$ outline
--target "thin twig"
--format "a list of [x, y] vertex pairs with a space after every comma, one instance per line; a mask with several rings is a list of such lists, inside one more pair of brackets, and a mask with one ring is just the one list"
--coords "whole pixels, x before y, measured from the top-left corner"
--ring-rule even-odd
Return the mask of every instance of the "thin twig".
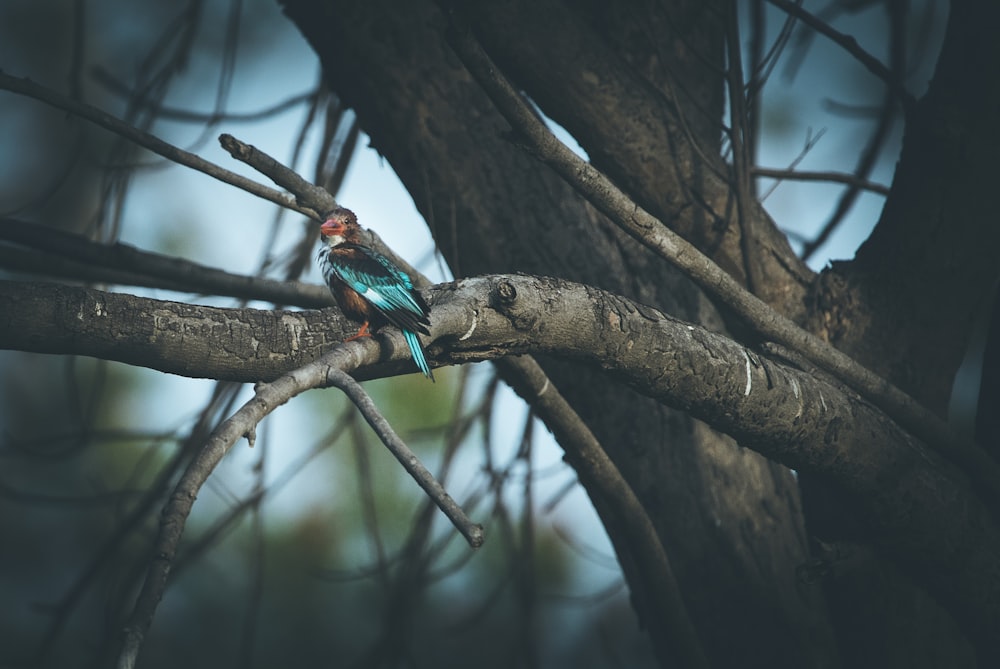
[[761, 284], [760, 269], [755, 242], [754, 222], [748, 213], [750, 202], [754, 192], [750, 169], [755, 139], [750, 133], [750, 124], [747, 112], [742, 64], [737, 3], [733, 2], [726, 7], [726, 45], [727, 61], [726, 80], [728, 85], [730, 117], [729, 135], [733, 153], [733, 170], [735, 178], [735, 192], [737, 216], [740, 232], [740, 251], [748, 290], [755, 294]]
[[[811, 128], [807, 128], [805, 141], [802, 149], [796, 157], [794, 158], [786, 169], [790, 171], [795, 169], [826, 133], [826, 128], [822, 128], [813, 135]], [[775, 191], [779, 184], [777, 182], [760, 197], [760, 201], [763, 202]]]
[[840, 183], [853, 186], [859, 189], [875, 193], [887, 197], [891, 189], [887, 186], [865, 179], [860, 178], [855, 174], [846, 172], [828, 171], [799, 171], [792, 169], [767, 168], [759, 167], [751, 167], [751, 174], [756, 177], [765, 177], [780, 180], [825, 182]]
[[267, 488], [258, 489], [231, 507], [199, 536], [186, 543], [184, 552], [175, 561], [171, 574], [175, 578], [196, 563], [212, 546], [216, 546], [226, 534], [235, 530], [239, 522], [247, 512], [264, 502], [267, 498], [272, 498], [304, 470], [308, 464], [338, 440], [345, 430], [346, 417], [352, 409], [346, 404], [344, 409], [331, 419], [332, 429], [296, 460], [282, 469]]
[[[859, 158], [854, 174], [859, 181], [867, 179], [875, 165], [892, 128], [895, 115], [894, 95], [890, 89], [884, 94], [877, 124]], [[803, 246], [801, 256], [803, 260], [808, 260], [829, 238], [846, 217], [856, 201], [860, 192], [858, 185], [850, 184], [840, 197], [834, 211], [815, 237]], [[887, 3], [890, 20], [890, 67], [895, 80], [901, 80], [906, 64], [904, 12], [898, 0], [894, 0]]]
[[947, 424], [897, 387], [814, 335], [804, 330], [745, 289], [732, 277], [696, 248], [639, 206], [598, 170], [580, 158], [558, 140], [537, 117], [490, 59], [468, 29], [452, 22], [446, 37], [468, 69], [510, 124], [526, 150], [551, 168], [614, 222], [644, 245], [681, 270], [707, 292], [733, 310], [763, 339], [774, 341], [798, 352], [854, 389], [911, 432], [958, 464], [989, 493], [995, 505], [1000, 498], [1000, 466], [976, 445], [954, 433]]
[[137, 503], [118, 519], [113, 531], [103, 542], [62, 597], [55, 609], [50, 623], [39, 644], [35, 659], [37, 664], [42, 665], [46, 657], [55, 647], [55, 641], [61, 634], [70, 616], [77, 607], [89, 588], [97, 582], [99, 574], [113, 562], [113, 557], [127, 539], [138, 532], [139, 528], [152, 516], [156, 505], [169, 488], [169, 484], [180, 468], [195, 444], [208, 433], [208, 424], [220, 405], [229, 406], [229, 401], [235, 397], [236, 384], [216, 384], [212, 398], [199, 417], [188, 436], [180, 443], [176, 452], [157, 474], [154, 481]]
[[[245, 112], [202, 112], [170, 107], [139, 99], [139, 105], [154, 114], [157, 118], [181, 122], [208, 124], [224, 121], [231, 123], [254, 122], [268, 119], [312, 100], [316, 97], [316, 91], [313, 90], [291, 96], [281, 101], [255, 111]], [[117, 79], [107, 70], [101, 67], [95, 67], [91, 72], [93, 79], [113, 93], [131, 99], [135, 94], [127, 85]]]
[[104, 128], [169, 160], [196, 170], [214, 178], [283, 207], [290, 208], [311, 218], [318, 219], [317, 212], [298, 205], [292, 196], [270, 188], [223, 168], [192, 153], [180, 149], [97, 108], [65, 96], [25, 78], [15, 77], [0, 71], [0, 89], [6, 90], [38, 100], [56, 108], [65, 110]]
[[[251, 501], [247, 508], [250, 516], [250, 533], [249, 568], [250, 574], [247, 601], [240, 607], [243, 619], [236, 667], [252, 667], [255, 643], [260, 622], [266, 572], [266, 531], [261, 502], [267, 489], [266, 463], [270, 442], [265, 431], [264, 438], [256, 440], [259, 457], [253, 468], [255, 481], [250, 497]], [[270, 423], [264, 423], [264, 430], [269, 427]]]
[[420, 461], [416, 455], [397, 435], [388, 421], [378, 410], [371, 398], [359, 383], [343, 370], [332, 367], [327, 372], [327, 382], [343, 391], [356, 406], [382, 442], [461, 533], [473, 549], [481, 546], [484, 538], [482, 526], [474, 523], [467, 517], [461, 508]]
[[894, 96], [899, 100], [907, 114], [912, 110], [916, 102], [915, 98], [908, 92], [900, 79], [884, 64], [861, 47], [854, 37], [837, 31], [829, 24], [790, 0], [767, 0], [772, 4], [788, 14], [798, 19], [818, 33], [822, 34], [842, 48], [857, 60], [870, 72], [885, 83]]
[[[234, 158], [243, 162], [257, 170], [294, 195], [297, 203], [315, 213], [314, 220], [321, 220], [323, 216], [338, 206], [335, 198], [323, 188], [310, 183], [293, 170], [287, 167], [271, 156], [255, 147], [227, 134], [219, 136], [220, 143]], [[373, 230], [362, 229], [366, 244], [383, 254], [413, 279], [419, 287], [430, 285], [430, 281], [425, 278], [406, 260], [385, 244]]]

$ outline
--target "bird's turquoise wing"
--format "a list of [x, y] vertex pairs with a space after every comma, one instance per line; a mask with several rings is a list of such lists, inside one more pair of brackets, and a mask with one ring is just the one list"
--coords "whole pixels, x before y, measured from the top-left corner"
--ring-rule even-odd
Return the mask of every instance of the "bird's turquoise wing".
[[384, 315], [389, 322], [401, 328], [427, 333], [429, 308], [414, 287], [408, 275], [397, 267], [386, 257], [366, 247], [351, 245], [342, 245], [329, 252], [328, 262], [332, 272], [341, 280]]

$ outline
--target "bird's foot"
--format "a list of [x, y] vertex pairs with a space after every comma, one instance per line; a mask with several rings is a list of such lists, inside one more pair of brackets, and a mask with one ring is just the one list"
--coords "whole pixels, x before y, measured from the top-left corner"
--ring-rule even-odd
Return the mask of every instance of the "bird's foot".
[[372, 337], [372, 334], [369, 330], [369, 322], [365, 321], [359, 330], [356, 334], [344, 340], [345, 343], [351, 341], [364, 337]]

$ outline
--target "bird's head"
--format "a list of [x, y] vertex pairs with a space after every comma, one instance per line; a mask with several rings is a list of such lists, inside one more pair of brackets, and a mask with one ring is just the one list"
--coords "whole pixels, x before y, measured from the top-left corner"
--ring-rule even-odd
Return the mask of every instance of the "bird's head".
[[335, 246], [349, 239], [358, 233], [360, 229], [355, 214], [350, 210], [343, 208], [337, 208], [330, 213], [325, 221], [320, 227], [320, 231], [329, 246]]

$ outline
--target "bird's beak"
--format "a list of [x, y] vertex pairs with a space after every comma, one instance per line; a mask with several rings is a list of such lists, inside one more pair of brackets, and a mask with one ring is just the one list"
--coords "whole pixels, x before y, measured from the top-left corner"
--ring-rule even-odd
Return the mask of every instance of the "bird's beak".
[[338, 224], [331, 219], [324, 222], [320, 227], [321, 234], [325, 236], [332, 236], [338, 233]]

